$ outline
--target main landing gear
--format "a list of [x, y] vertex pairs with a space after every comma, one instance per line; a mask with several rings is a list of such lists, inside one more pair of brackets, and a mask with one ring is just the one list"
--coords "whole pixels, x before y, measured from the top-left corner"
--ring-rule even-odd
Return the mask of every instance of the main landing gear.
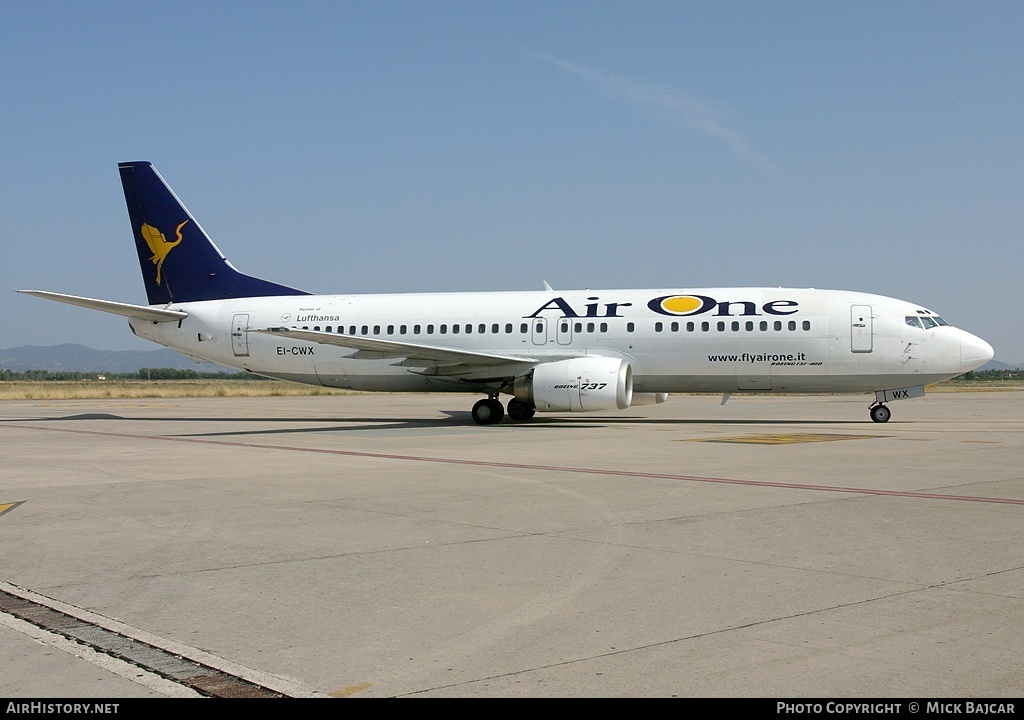
[[508, 401], [507, 407], [508, 415], [513, 421], [518, 422], [529, 420], [534, 416], [536, 409], [533, 405], [515, 398]]
[[475, 422], [480, 425], [487, 425], [499, 423], [504, 415], [504, 409], [500, 401], [493, 397], [477, 401], [472, 408], [472, 417]]
[[[504, 418], [505, 410], [495, 395], [488, 398], [477, 401], [474, 405], [471, 412], [474, 422], [480, 425], [489, 425], [498, 423]], [[534, 406], [523, 401], [514, 398], [508, 401], [508, 416], [514, 421], [518, 422], [528, 420], [534, 416], [536, 410]]]
[[872, 421], [876, 423], [883, 423], [888, 422], [891, 417], [891, 410], [886, 405], [879, 403], [874, 403], [869, 409], [869, 413]]

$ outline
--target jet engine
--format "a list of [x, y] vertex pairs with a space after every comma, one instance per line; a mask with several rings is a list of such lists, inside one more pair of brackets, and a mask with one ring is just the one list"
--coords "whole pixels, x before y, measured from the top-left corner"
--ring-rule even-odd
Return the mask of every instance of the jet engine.
[[535, 406], [538, 411], [557, 412], [586, 412], [616, 409], [625, 409], [630, 406], [632, 399], [632, 369], [628, 362], [618, 358], [595, 356], [586, 356], [541, 364], [534, 368], [531, 374], [517, 379], [514, 384], [513, 393], [517, 399]]

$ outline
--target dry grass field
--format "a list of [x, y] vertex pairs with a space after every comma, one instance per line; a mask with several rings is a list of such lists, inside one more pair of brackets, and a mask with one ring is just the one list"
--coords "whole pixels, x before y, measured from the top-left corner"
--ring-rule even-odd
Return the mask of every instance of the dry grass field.
[[49, 399], [159, 398], [202, 397], [256, 397], [279, 396], [309, 396], [352, 393], [346, 391], [274, 381], [169, 380], [159, 381], [91, 381], [43, 382], [22, 381], [0, 382], [0, 400]]

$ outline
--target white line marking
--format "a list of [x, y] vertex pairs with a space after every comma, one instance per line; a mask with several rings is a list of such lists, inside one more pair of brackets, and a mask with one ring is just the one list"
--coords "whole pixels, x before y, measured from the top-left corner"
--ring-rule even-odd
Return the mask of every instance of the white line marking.
[[[118, 634], [126, 636], [248, 681], [290, 697], [330, 697], [325, 693], [312, 689], [293, 681], [253, 669], [189, 646], [153, 634], [82, 608], [77, 607], [0, 580], [0, 590], [66, 614]], [[40, 632], [45, 632], [30, 623], [26, 623]], [[138, 667], [123, 663], [137, 672]], [[66, 643], [72, 642], [58, 635]], [[0, 612], [0, 618], [8, 617]]]

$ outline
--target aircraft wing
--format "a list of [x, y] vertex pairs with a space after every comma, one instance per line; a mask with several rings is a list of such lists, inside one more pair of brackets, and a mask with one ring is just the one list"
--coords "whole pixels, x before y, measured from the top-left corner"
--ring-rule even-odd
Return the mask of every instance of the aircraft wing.
[[155, 307], [135, 305], [63, 294], [48, 291], [28, 290], [18, 290], [17, 292], [56, 301], [100, 311], [137, 319], [154, 322], [176, 322], [188, 317], [188, 312]]
[[427, 345], [359, 336], [278, 327], [255, 330], [260, 333], [353, 349], [357, 351], [351, 356], [355, 359], [370, 359], [397, 358], [405, 359], [400, 364], [415, 367], [446, 367], [459, 366], [477, 368], [504, 366], [519, 366], [524, 370], [538, 363], [538, 359], [532, 358], [484, 353], [447, 347]]

